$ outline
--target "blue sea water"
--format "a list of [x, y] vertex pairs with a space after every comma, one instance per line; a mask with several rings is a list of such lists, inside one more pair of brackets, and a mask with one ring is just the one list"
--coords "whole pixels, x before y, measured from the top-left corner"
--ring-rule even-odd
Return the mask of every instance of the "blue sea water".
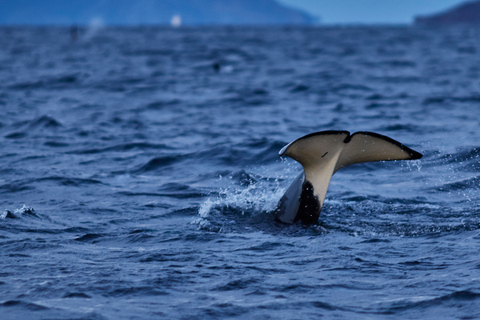
[[[428, 29], [405, 27], [213, 27], [171, 29], [156, 27], [79, 29], [78, 38], [62, 27], [1, 27], [0, 38], [0, 319], [319, 319], [471, 319], [480, 318], [480, 38], [477, 30], [468, 28]], [[421, 160], [359, 164], [343, 169], [334, 175], [318, 225], [283, 225], [273, 219], [272, 210], [301, 167], [291, 159], [279, 159], [278, 150], [293, 139], [320, 130], [374, 131], [391, 137], [424, 154]]]

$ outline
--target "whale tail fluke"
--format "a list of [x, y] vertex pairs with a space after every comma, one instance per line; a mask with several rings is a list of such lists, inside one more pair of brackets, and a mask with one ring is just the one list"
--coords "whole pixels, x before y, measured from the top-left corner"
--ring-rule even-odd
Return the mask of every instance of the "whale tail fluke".
[[[379, 134], [370, 132], [358, 132], [351, 134], [347, 131], [323, 131], [310, 134], [295, 140], [280, 150], [280, 156], [288, 156], [299, 162], [304, 168], [303, 190], [300, 199], [296, 199], [298, 192], [287, 191], [280, 203], [285, 203], [285, 197], [298, 202], [297, 206], [283, 207], [289, 210], [278, 210], [277, 217], [280, 221], [288, 222], [300, 220], [311, 222], [318, 218], [332, 175], [341, 168], [357, 163], [378, 161], [407, 160], [421, 159], [422, 155], [397, 141]], [[314, 199], [311, 204], [303, 205], [302, 200], [308, 192], [307, 199]]]
[[324, 158], [331, 159], [333, 155], [338, 155], [335, 168], [335, 172], [342, 168], [356, 163], [380, 161], [403, 160], [409, 160], [420, 159], [423, 155], [386, 136], [371, 132], [357, 132], [351, 135], [348, 131], [323, 131], [310, 134], [295, 140], [287, 145], [279, 152], [280, 156], [288, 156], [298, 161], [304, 167], [317, 167], [322, 163]]

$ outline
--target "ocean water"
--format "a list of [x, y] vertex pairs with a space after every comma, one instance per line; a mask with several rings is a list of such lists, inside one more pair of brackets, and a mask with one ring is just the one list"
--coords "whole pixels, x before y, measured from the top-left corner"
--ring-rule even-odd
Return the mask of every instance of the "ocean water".
[[[78, 36], [61, 27], [1, 27], [0, 36], [0, 319], [319, 319], [471, 319], [480, 318], [480, 37], [477, 30], [468, 28], [430, 29], [400, 27], [330, 27], [100, 28], [79, 29]], [[320, 130], [374, 131], [391, 137], [424, 154], [421, 160], [359, 164], [343, 169], [334, 175], [318, 224], [310, 226], [300, 224], [284, 225], [274, 220], [272, 213], [280, 197], [302, 168], [293, 160], [280, 158], [277, 151], [295, 138]]]

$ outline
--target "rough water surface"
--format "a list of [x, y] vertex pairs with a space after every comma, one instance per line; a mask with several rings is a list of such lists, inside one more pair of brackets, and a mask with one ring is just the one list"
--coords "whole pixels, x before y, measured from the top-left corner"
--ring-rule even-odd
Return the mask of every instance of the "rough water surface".
[[[71, 38], [68, 28], [52, 27], [39, 28], [1, 27], [0, 32], [0, 319], [316, 319], [472, 319], [480, 317], [480, 37], [475, 29], [425, 29], [408, 27], [158, 28], [113, 28], [80, 30], [79, 39]], [[419, 161], [366, 163], [343, 169], [334, 176], [318, 224], [311, 226], [282, 224], [274, 220], [271, 213], [286, 188], [302, 168], [292, 160], [278, 158], [278, 151], [292, 139], [320, 130], [374, 131], [391, 137], [424, 154]]]

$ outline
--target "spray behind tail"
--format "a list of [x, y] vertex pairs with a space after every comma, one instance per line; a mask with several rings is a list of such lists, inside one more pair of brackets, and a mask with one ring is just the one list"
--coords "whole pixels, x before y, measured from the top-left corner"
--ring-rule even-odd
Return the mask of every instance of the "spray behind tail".
[[317, 222], [328, 188], [332, 175], [341, 168], [357, 163], [377, 161], [404, 160], [421, 159], [421, 154], [386, 136], [370, 132], [358, 132], [351, 135], [348, 131], [324, 131], [310, 134], [295, 140], [280, 150], [280, 156], [288, 156], [299, 162], [303, 167], [304, 171], [292, 184], [281, 199], [276, 210], [276, 219], [286, 223], [293, 223], [299, 220], [308, 224]]

